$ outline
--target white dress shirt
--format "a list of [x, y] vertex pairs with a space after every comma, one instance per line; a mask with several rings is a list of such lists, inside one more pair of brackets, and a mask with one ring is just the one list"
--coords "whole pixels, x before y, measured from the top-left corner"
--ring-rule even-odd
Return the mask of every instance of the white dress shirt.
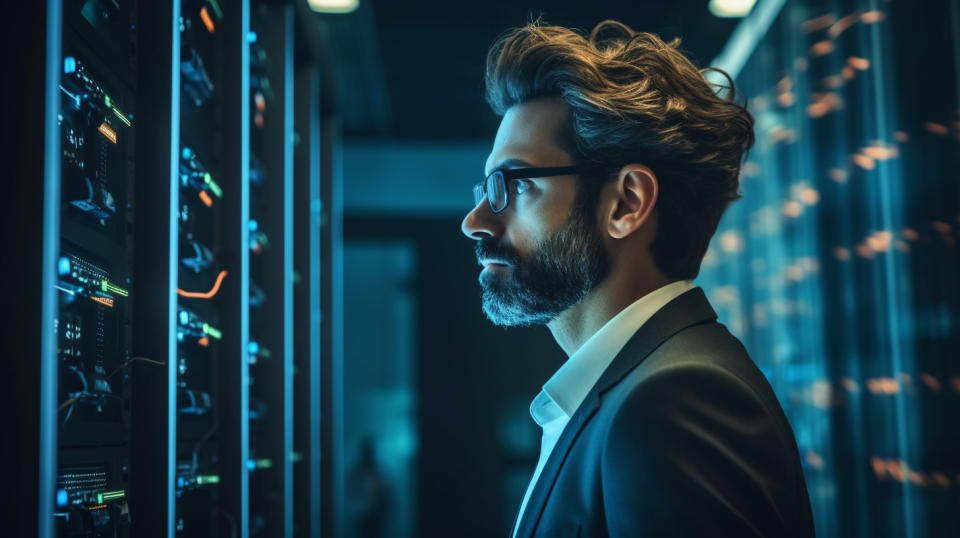
[[569, 420], [612, 361], [637, 330], [659, 310], [673, 299], [694, 287], [691, 279], [674, 282], [649, 293], [625, 308], [606, 323], [575, 352], [542, 387], [542, 391], [535, 397], [529, 409], [533, 419], [542, 429], [542, 439], [539, 459], [523, 499], [513, 532], [515, 537], [531, 493], [552, 450]]

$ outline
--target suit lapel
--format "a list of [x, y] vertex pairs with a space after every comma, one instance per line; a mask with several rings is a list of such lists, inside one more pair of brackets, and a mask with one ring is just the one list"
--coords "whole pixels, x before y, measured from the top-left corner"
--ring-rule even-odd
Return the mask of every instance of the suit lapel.
[[595, 414], [600, 407], [602, 394], [617, 383], [661, 344], [678, 332], [692, 325], [714, 320], [717, 316], [701, 288], [696, 287], [678, 296], [655, 313], [631, 338], [611, 363], [567, 424], [552, 451], [535, 485], [521, 520], [516, 536], [522, 538], [533, 537], [547, 500], [570, 449], [585, 425]]

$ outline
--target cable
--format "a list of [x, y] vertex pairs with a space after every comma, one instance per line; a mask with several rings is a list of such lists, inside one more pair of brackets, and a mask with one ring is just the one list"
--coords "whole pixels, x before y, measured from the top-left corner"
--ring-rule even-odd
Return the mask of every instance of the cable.
[[125, 362], [112, 371], [112, 372], [104, 378], [108, 380], [119, 371], [133, 362], [138, 360], [162, 366], [167, 364], [163, 361], [159, 361], [143, 357], [132, 357], [130, 360]]
[[219, 274], [212, 288], [209, 292], [188, 292], [181, 289], [177, 288], [178, 295], [189, 298], [196, 298], [207, 299], [211, 298], [217, 294], [223, 280], [228, 273], [226, 270], [222, 270]]

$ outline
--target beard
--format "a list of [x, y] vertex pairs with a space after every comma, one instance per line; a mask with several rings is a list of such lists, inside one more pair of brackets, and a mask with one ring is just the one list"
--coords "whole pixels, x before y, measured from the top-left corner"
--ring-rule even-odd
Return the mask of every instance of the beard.
[[562, 229], [538, 242], [530, 256], [522, 256], [510, 245], [497, 243], [490, 239], [479, 240], [475, 248], [478, 260], [486, 258], [506, 261], [509, 267], [496, 270], [484, 270], [479, 278], [482, 289], [482, 307], [487, 318], [497, 326], [520, 326], [543, 325], [553, 320], [561, 313], [582, 300], [609, 272], [610, 260], [603, 246], [602, 237], [590, 213], [576, 206]]

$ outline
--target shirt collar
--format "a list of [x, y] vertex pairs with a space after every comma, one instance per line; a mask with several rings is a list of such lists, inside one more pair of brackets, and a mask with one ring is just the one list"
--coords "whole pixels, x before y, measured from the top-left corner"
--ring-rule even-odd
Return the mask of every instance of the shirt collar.
[[692, 280], [680, 280], [664, 286], [644, 296], [625, 308], [607, 322], [574, 353], [543, 386], [543, 390], [532, 402], [530, 410], [535, 421], [541, 425], [559, 416], [552, 404], [568, 419], [570, 418], [609, 365], [627, 342], [645, 322], [670, 301], [694, 287]]

